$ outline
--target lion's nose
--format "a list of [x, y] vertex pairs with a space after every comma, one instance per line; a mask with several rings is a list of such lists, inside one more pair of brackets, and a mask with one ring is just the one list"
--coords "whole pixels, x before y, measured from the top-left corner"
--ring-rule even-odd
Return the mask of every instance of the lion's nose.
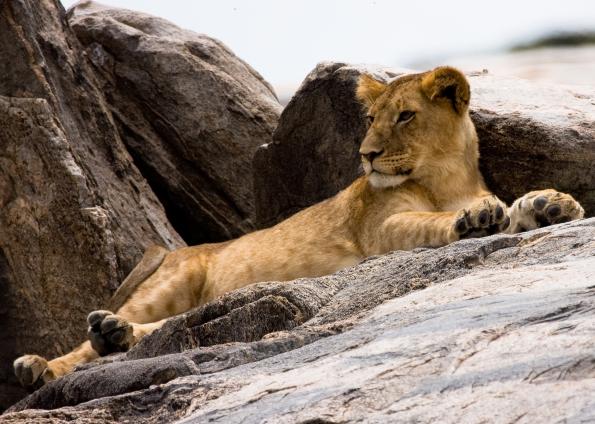
[[379, 156], [383, 153], [383, 150], [379, 151], [371, 151], [367, 153], [361, 153], [361, 155], [367, 159], [371, 164], [375, 158]]

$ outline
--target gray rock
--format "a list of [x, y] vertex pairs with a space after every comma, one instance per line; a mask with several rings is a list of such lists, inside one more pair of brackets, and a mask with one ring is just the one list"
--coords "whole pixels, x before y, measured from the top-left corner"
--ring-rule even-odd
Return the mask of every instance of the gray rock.
[[480, 167], [489, 187], [504, 200], [510, 202], [531, 190], [552, 187], [560, 191], [572, 193], [584, 207], [587, 216], [595, 215], [595, 158], [595, 89], [588, 87], [563, 88], [559, 86], [530, 82], [510, 77], [499, 77], [487, 74], [470, 75], [472, 91], [472, 118], [476, 126], [480, 142]]
[[[588, 422], [595, 418], [595, 401], [591, 395], [595, 385], [595, 339], [591, 336], [595, 320], [595, 218], [510, 236], [501, 235], [458, 242], [439, 249], [417, 249], [368, 259], [354, 267], [326, 277], [249, 286], [175, 319], [126, 354], [111, 358], [111, 363], [94, 364], [43, 387], [1, 417], [4, 422], [74, 419], [91, 420], [94, 414], [105, 422], [174, 422], [334, 422], [507, 422], [522, 418], [528, 422]], [[59, 408], [49, 411], [26, 408]]]
[[59, 1], [8, 0], [0, 2], [0, 205], [0, 342], [0, 411], [25, 393], [16, 385], [11, 362], [22, 353], [37, 353], [51, 357], [68, 351], [83, 340], [85, 332], [85, 316], [91, 310], [105, 304], [117, 286], [140, 258], [145, 248], [156, 243], [174, 249], [185, 244], [169, 223], [160, 203], [136, 167], [121, 140], [105, 99], [76, 39], [66, 24]]
[[[588, 216], [595, 214], [595, 132], [595, 91], [589, 88], [566, 88], [480, 73], [468, 75], [472, 90], [471, 115], [479, 134], [482, 171], [488, 185], [498, 196], [509, 203], [528, 191], [551, 187], [573, 194], [583, 205]], [[358, 148], [365, 131], [362, 109], [354, 96], [357, 77], [366, 71], [384, 80], [412, 71], [335, 63], [321, 63], [310, 73], [283, 112], [272, 144], [261, 147], [255, 155], [255, 187], [260, 225], [273, 224], [301, 209], [333, 195], [350, 184], [357, 175], [360, 164]]]
[[166, 20], [137, 12], [106, 7], [91, 1], [82, 1], [68, 11], [70, 26], [86, 48], [86, 52], [96, 69], [121, 136], [134, 160], [165, 207], [170, 220], [188, 244], [227, 240], [254, 229], [254, 207], [252, 160], [256, 147], [270, 142], [281, 111], [281, 107], [271, 86], [253, 69], [218, 40], [179, 28]]

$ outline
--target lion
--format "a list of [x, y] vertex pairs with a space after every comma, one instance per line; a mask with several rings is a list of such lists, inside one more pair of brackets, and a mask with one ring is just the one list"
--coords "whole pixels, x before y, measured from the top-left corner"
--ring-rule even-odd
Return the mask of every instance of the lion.
[[419, 247], [440, 247], [464, 238], [484, 236], [502, 232], [515, 233], [584, 217], [583, 207], [571, 196], [551, 189], [530, 192], [516, 200], [510, 208], [487, 189], [478, 167], [478, 138], [469, 114], [470, 86], [463, 73], [451, 67], [440, 67], [427, 72], [402, 76], [386, 84], [364, 73], [357, 82], [356, 95], [366, 112], [368, 129], [360, 149], [364, 175], [333, 197], [305, 209], [273, 227], [250, 233], [231, 241], [183, 248], [170, 252], [158, 247], [150, 249], [115, 294], [111, 310], [92, 311], [88, 316], [88, 340], [68, 354], [49, 361], [37, 355], [24, 355], [14, 362], [15, 374], [23, 386], [33, 389], [72, 371], [76, 365], [88, 362], [100, 356], [129, 350], [143, 337], [161, 327], [166, 319], [208, 302], [228, 292], [256, 282], [293, 280], [297, 278], [322, 276], [356, 264], [366, 257], [396, 250], [409, 250]]

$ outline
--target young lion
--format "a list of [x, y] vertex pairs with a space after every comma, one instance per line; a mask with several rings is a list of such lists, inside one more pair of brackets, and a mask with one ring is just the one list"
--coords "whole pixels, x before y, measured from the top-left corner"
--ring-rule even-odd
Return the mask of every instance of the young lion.
[[440, 67], [428, 72], [404, 76], [386, 84], [365, 75], [360, 78], [356, 95], [366, 108], [369, 127], [360, 149], [365, 175], [332, 198], [308, 208], [271, 228], [255, 232], [229, 242], [190, 247], [164, 253], [163, 249], [150, 250], [115, 295], [123, 304], [116, 312], [96, 311], [88, 315], [89, 340], [68, 354], [50, 361], [35, 355], [26, 355], [16, 360], [14, 366], [17, 377], [24, 386], [34, 388], [72, 371], [74, 366], [112, 352], [129, 350], [145, 335], [160, 327], [167, 318], [208, 302], [225, 293], [255, 282], [292, 280], [296, 278], [321, 276], [355, 264], [367, 256], [424, 246], [439, 247], [463, 238], [482, 236], [504, 231], [511, 233], [581, 218], [585, 212], [571, 196], [551, 189], [529, 193], [514, 202], [510, 208], [487, 190], [478, 168], [478, 144], [476, 132], [468, 112], [470, 93], [468, 82], [462, 73], [450, 67]]

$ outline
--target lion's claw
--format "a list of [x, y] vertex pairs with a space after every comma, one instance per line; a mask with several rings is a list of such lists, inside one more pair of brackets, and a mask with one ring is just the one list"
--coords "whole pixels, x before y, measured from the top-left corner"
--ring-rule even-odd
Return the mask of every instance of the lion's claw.
[[31, 391], [35, 390], [42, 386], [48, 382], [55, 379], [54, 374], [48, 366], [48, 362], [43, 357], [36, 355], [25, 355], [16, 359], [13, 364], [15, 374], [18, 380], [23, 387]]
[[133, 326], [125, 319], [108, 311], [99, 310], [89, 313], [87, 320], [89, 325], [88, 332], [88, 337], [94, 350], [100, 355], [103, 356], [116, 352], [124, 352], [129, 350], [133, 343]]
[[516, 200], [511, 208], [512, 225], [510, 231], [515, 233], [570, 221], [584, 217], [584, 211], [581, 206], [571, 195], [550, 189], [531, 192]]
[[477, 201], [468, 207], [460, 211], [457, 215], [454, 226], [455, 231], [460, 239], [486, 236], [504, 231], [510, 225], [510, 219], [507, 213], [507, 206], [495, 196], [491, 196]]

